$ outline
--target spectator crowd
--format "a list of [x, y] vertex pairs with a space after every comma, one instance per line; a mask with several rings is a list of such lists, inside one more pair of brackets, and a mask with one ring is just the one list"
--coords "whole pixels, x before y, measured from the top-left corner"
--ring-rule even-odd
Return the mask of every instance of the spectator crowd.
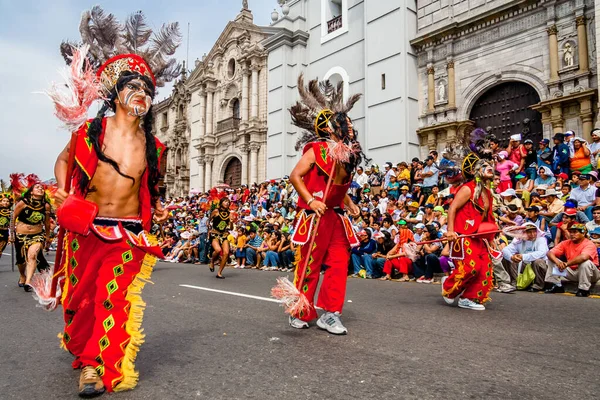
[[[600, 246], [600, 184], [597, 171], [600, 158], [600, 130], [593, 130], [591, 144], [571, 131], [554, 134], [552, 141], [544, 139], [535, 144], [531, 139], [522, 140], [521, 135], [513, 135], [506, 146], [492, 136], [490, 143], [496, 174], [492, 188], [494, 195], [494, 210], [500, 228], [523, 226], [524, 235], [514, 239], [502, 233], [498, 233], [493, 245], [501, 256], [493, 260], [497, 291], [508, 293], [517, 289], [553, 293], [564, 292], [563, 281], [578, 282], [577, 296], [587, 297], [591, 286], [600, 279], [598, 257]], [[431, 151], [424, 161], [414, 157], [411, 162], [385, 163], [382, 168], [376, 164], [357, 168], [349, 193], [362, 212], [352, 221], [361, 243], [353, 249], [348, 273], [351, 277], [403, 281], [413, 280], [425, 284], [434, 282], [439, 274], [449, 275], [454, 265], [449, 255], [449, 243], [444, 240], [447, 227], [447, 211], [461, 183], [452, 168], [455, 164], [446, 153]], [[236, 188], [223, 187], [231, 201], [231, 218], [233, 226], [228, 239], [233, 250], [230, 265], [236, 268], [252, 268], [266, 270], [292, 271], [295, 247], [290, 238], [294, 225], [298, 196], [287, 176], [282, 179]], [[209, 193], [200, 193], [181, 198], [167, 198], [163, 205], [170, 210], [170, 220], [161, 228], [154, 226], [167, 261], [190, 263], [207, 263], [211, 252], [207, 203], [211, 201]], [[440, 241], [410, 247], [409, 253], [406, 244], [436, 240]]]

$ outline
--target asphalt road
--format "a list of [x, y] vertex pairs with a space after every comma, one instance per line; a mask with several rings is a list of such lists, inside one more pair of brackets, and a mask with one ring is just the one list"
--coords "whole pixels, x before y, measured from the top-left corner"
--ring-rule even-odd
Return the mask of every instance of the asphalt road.
[[[570, 296], [518, 293], [509, 295], [493, 293], [493, 301], [484, 313], [445, 306], [440, 296], [440, 286], [350, 279], [343, 320], [350, 333], [346, 336], [332, 336], [314, 326], [307, 330], [293, 330], [279, 305], [266, 300], [276, 277], [283, 273], [227, 269], [224, 280], [216, 280], [206, 266], [161, 263], [154, 268], [153, 285], [147, 285], [143, 297], [148, 304], [143, 325], [147, 336], [136, 363], [141, 375], [138, 387], [133, 391], [109, 396], [114, 399], [515, 399], [597, 399], [600, 395], [600, 300]], [[71, 356], [59, 348], [57, 335], [61, 330], [61, 311], [48, 312], [36, 307], [32, 297], [16, 286], [17, 274], [10, 272], [10, 257], [5, 255], [0, 262], [0, 399], [76, 399], [78, 372], [70, 368]], [[250, 298], [180, 286], [189, 285], [260, 297]]]

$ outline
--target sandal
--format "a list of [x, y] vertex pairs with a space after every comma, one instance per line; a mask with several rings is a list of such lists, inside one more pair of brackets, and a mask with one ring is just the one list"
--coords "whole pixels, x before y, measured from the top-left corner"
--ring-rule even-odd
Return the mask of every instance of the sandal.
[[33, 287], [32, 286], [28, 284], [24, 284], [24, 286], [23, 287], [25, 292], [29, 292], [33, 291]]
[[385, 276], [380, 278], [379, 279], [379, 280], [386, 281], [391, 280], [391, 278], [387, 276]]
[[219, 279], [225, 279], [225, 277], [220, 275], [216, 275], [216, 278]]

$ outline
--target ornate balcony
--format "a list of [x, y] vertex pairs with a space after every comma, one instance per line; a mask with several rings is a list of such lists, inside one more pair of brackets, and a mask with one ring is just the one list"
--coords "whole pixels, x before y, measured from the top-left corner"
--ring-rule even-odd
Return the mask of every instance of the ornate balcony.
[[342, 28], [342, 15], [338, 15], [340, 16], [335, 17], [327, 22], [327, 25], [328, 33], [331, 33], [341, 28]]
[[218, 122], [217, 123], [216, 133], [219, 133], [232, 130], [239, 130], [240, 121], [241, 119], [239, 118], [231, 117]]

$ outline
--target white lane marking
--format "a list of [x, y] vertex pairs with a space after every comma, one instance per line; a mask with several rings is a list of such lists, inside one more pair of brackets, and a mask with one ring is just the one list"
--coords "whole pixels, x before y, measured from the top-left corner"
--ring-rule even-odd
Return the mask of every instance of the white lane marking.
[[[2, 253], [2, 255], [10, 256], [12, 254], [10, 253]], [[54, 262], [48, 261], [49, 264], [55, 264]]]
[[242, 297], [259, 300], [277, 303], [281, 303], [275, 299], [257, 296], [246, 294], [226, 291], [203, 287], [196, 286], [190, 285], [182, 284], [178, 286], [184, 287], [212, 292], [231, 295], [234, 296]]

